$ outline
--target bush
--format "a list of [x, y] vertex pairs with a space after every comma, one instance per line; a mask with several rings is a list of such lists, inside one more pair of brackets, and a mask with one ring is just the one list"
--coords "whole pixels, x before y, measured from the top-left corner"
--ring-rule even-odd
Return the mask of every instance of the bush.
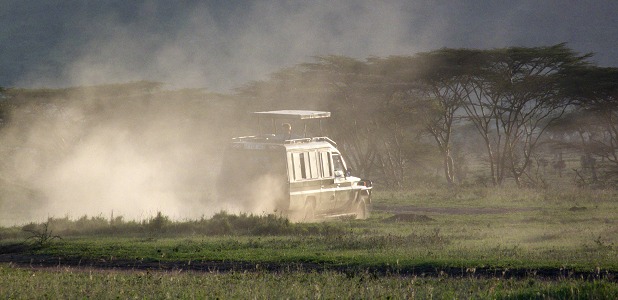
[[155, 217], [149, 220], [146, 226], [151, 233], [164, 233], [169, 225], [172, 223], [168, 217], [164, 215], [159, 211]]
[[29, 233], [31, 235], [25, 240], [32, 240], [35, 246], [41, 248], [47, 246], [52, 240], [57, 239], [61, 239], [61, 237], [57, 235], [53, 235], [52, 231], [49, 227], [50, 222], [48, 221], [38, 226], [31, 226], [31, 224], [24, 226], [23, 230]]
[[[20, 228], [2, 228], [0, 232], [3, 238], [12, 237], [29, 238], [35, 234], [39, 240], [47, 240], [52, 231], [63, 236], [71, 236], [105, 234], [138, 235], [146, 234], [189, 235], [198, 234], [211, 235], [335, 235], [344, 233], [340, 223], [292, 223], [286, 218], [274, 214], [264, 215], [256, 215], [243, 213], [236, 215], [222, 211], [214, 215], [209, 219], [203, 218], [196, 220], [173, 221], [161, 212], [157, 212], [155, 216], [145, 221], [140, 222], [132, 221], [126, 221], [120, 216], [114, 217], [113, 221], [100, 216], [93, 217], [83, 216], [73, 221], [70, 217], [57, 218], [49, 218], [46, 223], [31, 223]], [[29, 237], [26, 233], [30, 233]]]

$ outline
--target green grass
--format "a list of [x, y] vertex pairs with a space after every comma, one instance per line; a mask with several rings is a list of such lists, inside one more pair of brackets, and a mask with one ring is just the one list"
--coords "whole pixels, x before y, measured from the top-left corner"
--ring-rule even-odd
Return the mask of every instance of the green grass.
[[605, 271], [618, 271], [617, 252], [616, 247], [602, 246], [590, 244], [577, 247], [536, 248], [505, 243], [489, 245], [458, 241], [451, 237], [443, 236], [438, 231], [433, 233], [399, 236], [362, 235], [354, 233], [332, 236], [267, 236], [263, 237], [241, 236], [192, 237], [147, 239], [124, 237], [103, 238], [81, 237], [66, 238], [61, 241], [56, 241], [43, 248], [32, 250], [32, 254], [62, 257], [66, 259], [112, 260], [181, 261], [234, 261], [254, 263], [291, 264], [298, 262], [323, 264], [327, 266], [348, 265], [360, 268], [384, 268], [409, 271], [424, 265], [461, 268], [506, 268], [513, 269], [566, 268], [571, 270], [592, 272], [598, 268]]
[[571, 279], [552, 281], [530, 279], [472, 278], [450, 278], [446, 277], [428, 278], [413, 276], [376, 276], [367, 273], [313, 272], [293, 271], [280, 273], [268, 272], [234, 272], [224, 273], [212, 272], [200, 273], [177, 271], [123, 271], [68, 268], [34, 269], [19, 269], [0, 264], [0, 276], [3, 280], [0, 290], [0, 298], [9, 299], [74, 298], [114, 299], [119, 298], [146, 298], [151, 299], [188, 298], [213, 298], [270, 299], [274, 298], [307, 299], [360, 298], [379, 299], [390, 298], [394, 299], [415, 298], [459, 299], [476, 298], [519, 299], [541, 298], [610, 299], [618, 293], [618, 285], [604, 280], [586, 281]]
[[[40, 245], [26, 239], [29, 235], [19, 227], [0, 228], [0, 251], [15, 251], [38, 257], [56, 257], [58, 265], [70, 266], [70, 262], [126, 261], [138, 266], [140, 262], [177, 262], [184, 266], [206, 262], [234, 262], [249, 265], [274, 265], [279, 267], [265, 272], [256, 267], [248, 273], [231, 272], [218, 274], [155, 272], [155, 276], [189, 286], [199, 279], [202, 285], [223, 281], [239, 288], [236, 294], [226, 294], [227, 290], [200, 295], [273, 297], [264, 290], [277, 283], [293, 291], [282, 293], [283, 297], [302, 298], [312, 297], [306, 285], [317, 286], [326, 298], [334, 298], [337, 286], [345, 287], [351, 297], [405, 297], [490, 298], [601, 298], [616, 294], [615, 274], [605, 278], [604, 274], [618, 272], [618, 192], [609, 190], [562, 190], [488, 189], [469, 188], [456, 190], [418, 190], [406, 192], [374, 192], [374, 207], [387, 210], [373, 212], [368, 220], [347, 219], [311, 224], [296, 224], [275, 216], [231, 215], [224, 213], [198, 220], [174, 221], [161, 214], [141, 222], [93, 217], [49, 219], [48, 223], [54, 235], [62, 236]], [[94, 271], [93, 297], [100, 296], [94, 287], [112, 276], [128, 281], [144, 279], [143, 272]], [[57, 277], [74, 276], [77, 283], [84, 273], [68, 266], [69, 270], [41, 270], [34, 277], [56, 272]], [[351, 284], [361, 279], [373, 287], [362, 289]], [[5, 267], [4, 272], [16, 276], [26, 271]], [[505, 271], [506, 278], [486, 278], [493, 269], [498, 275]], [[24, 229], [41, 230], [41, 224], [27, 224]], [[534, 276], [535, 271], [541, 273], [553, 269], [551, 276]], [[425, 278], [421, 276], [427, 270], [436, 277]], [[10, 246], [23, 243], [27, 246], [14, 250]], [[455, 278], [448, 270], [462, 270]], [[580, 280], [576, 272], [582, 272], [587, 280]], [[520, 274], [512, 279], [507, 279], [509, 274]], [[440, 275], [440, 270], [446, 270], [446, 277]], [[169, 295], [183, 295], [179, 290]], [[254, 293], [241, 294], [254, 288]], [[319, 268], [326, 273], [315, 273]], [[30, 279], [15, 285], [26, 284]]]

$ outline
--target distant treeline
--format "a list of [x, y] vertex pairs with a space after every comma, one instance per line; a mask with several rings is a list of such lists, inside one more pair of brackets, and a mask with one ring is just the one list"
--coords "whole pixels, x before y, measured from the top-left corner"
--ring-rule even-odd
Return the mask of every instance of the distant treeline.
[[[438, 167], [446, 185], [479, 184], [499, 186], [509, 181], [521, 186], [544, 186], [548, 184], [545, 168], [571, 173], [580, 185], [614, 187], [618, 174], [618, 68], [599, 67], [590, 61], [592, 54], [578, 54], [564, 44], [529, 48], [517, 47], [487, 50], [465, 49], [442, 49], [408, 56], [374, 57], [362, 60], [341, 56], [319, 56], [312, 62], [300, 64], [274, 73], [266, 80], [247, 83], [228, 95], [214, 94], [201, 90], [166, 91], [160, 83], [144, 82], [53, 90], [3, 89], [1, 107], [2, 124], [6, 129], [13, 121], [11, 111], [28, 106], [33, 118], [40, 119], [51, 113], [59, 113], [65, 101], [85, 101], [92, 116], [99, 118], [113, 117], [101, 113], [118, 111], [106, 108], [131, 105], [131, 111], [143, 109], [146, 117], [153, 106], [169, 108], [173, 116], [168, 122], [185, 122], [186, 126], [205, 121], [221, 131], [207, 133], [213, 142], [224, 143], [228, 137], [248, 133], [253, 123], [248, 113], [252, 111], [280, 109], [307, 109], [332, 111], [332, 119], [327, 123], [326, 130], [345, 152], [355, 174], [375, 180], [384, 186], [399, 187], [413, 186], [414, 180], [435, 173]], [[572, 154], [581, 162], [576, 166], [565, 164], [562, 150]], [[476, 169], [476, 178], [469, 178], [470, 169]], [[96, 119], [80, 120], [96, 123]], [[476, 165], [470, 162], [478, 157]]]

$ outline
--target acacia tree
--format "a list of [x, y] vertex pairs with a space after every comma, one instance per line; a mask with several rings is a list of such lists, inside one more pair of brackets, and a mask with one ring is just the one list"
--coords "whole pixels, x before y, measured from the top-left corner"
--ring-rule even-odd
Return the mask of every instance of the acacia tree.
[[[564, 89], [566, 93], [577, 101], [577, 109], [570, 114], [558, 127], [564, 131], [576, 133], [580, 138], [578, 142], [565, 143], [569, 147], [579, 149], [582, 154], [582, 168], [590, 170], [590, 183], [612, 184], [618, 179], [618, 68], [604, 68], [589, 66], [569, 69], [565, 72]], [[603, 164], [599, 166], [603, 174], [597, 178], [596, 158], [600, 158]], [[585, 175], [576, 170], [582, 182], [586, 180]], [[596, 182], [598, 178], [601, 182]]]
[[373, 173], [380, 176], [386, 184], [401, 188], [406, 180], [407, 170], [412, 162], [417, 163], [422, 160], [417, 157], [424, 155], [421, 143], [417, 142], [423, 119], [419, 117], [426, 111], [421, 110], [416, 102], [410, 100], [417, 100], [418, 82], [409, 72], [416, 73], [409, 63], [409, 57], [392, 57], [388, 59], [369, 58], [366, 63], [347, 58], [330, 56], [320, 58], [319, 65], [311, 65], [312, 69], [331, 75], [326, 85], [332, 89], [330, 108], [335, 114], [337, 127], [333, 132], [338, 141], [342, 141], [353, 165], [357, 167], [361, 174]]
[[467, 86], [468, 92], [464, 108], [468, 117], [475, 126], [485, 142], [490, 165], [490, 173], [494, 185], [501, 185], [508, 174], [512, 176], [518, 186], [522, 186], [522, 176], [533, 182], [533, 178], [527, 172], [541, 137], [549, 125], [559, 119], [571, 103], [560, 90], [564, 70], [577, 66], [586, 65], [585, 60], [591, 55], [579, 55], [562, 44], [549, 47], [525, 48], [517, 47], [483, 51], [486, 58], [478, 71]]
[[426, 132], [430, 134], [436, 143], [443, 161], [443, 166], [445, 177], [449, 185], [455, 183], [456, 170], [456, 162], [453, 156], [453, 131], [456, 125], [461, 119], [461, 109], [470, 91], [467, 87], [470, 83], [470, 73], [479, 66], [480, 51], [476, 50], [454, 49], [443, 49], [435, 51], [418, 54], [412, 57], [390, 57], [384, 62], [397, 66], [397, 70], [387, 75], [397, 79], [398, 84], [397, 88], [407, 97], [406, 102], [413, 107], [416, 112], [415, 117], [419, 118]]

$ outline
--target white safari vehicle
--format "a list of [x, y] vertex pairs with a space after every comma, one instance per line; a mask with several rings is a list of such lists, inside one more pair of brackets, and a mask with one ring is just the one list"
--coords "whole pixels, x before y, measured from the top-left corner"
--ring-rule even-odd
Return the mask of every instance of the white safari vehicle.
[[[275, 212], [296, 221], [311, 221], [322, 218], [348, 216], [364, 219], [368, 217], [368, 207], [371, 203], [372, 182], [352, 176], [335, 142], [327, 137], [307, 135], [307, 122], [318, 123], [321, 132], [321, 119], [330, 117], [330, 112], [298, 110], [281, 110], [277, 111], [254, 112], [258, 118], [259, 135], [239, 137], [233, 139], [224, 156], [218, 188], [222, 201], [234, 202], [244, 209], [263, 212]], [[272, 129], [270, 133], [262, 133], [262, 123], [267, 120]], [[300, 124], [302, 135], [295, 134], [289, 123]]]

